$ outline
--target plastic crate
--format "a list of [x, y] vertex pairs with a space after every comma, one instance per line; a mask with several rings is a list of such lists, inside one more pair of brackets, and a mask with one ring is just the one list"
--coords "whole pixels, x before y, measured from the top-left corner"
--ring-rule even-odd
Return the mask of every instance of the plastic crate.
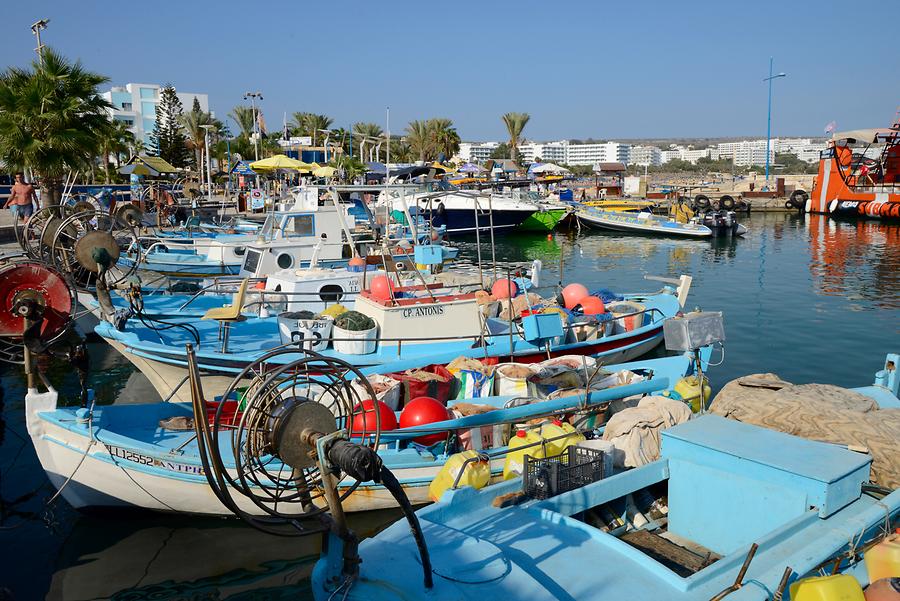
[[524, 466], [524, 492], [526, 496], [536, 499], [546, 499], [562, 493], [576, 489], [600, 480], [604, 477], [603, 463], [604, 453], [599, 450], [571, 445], [563, 454], [546, 458], [536, 458], [526, 455]]

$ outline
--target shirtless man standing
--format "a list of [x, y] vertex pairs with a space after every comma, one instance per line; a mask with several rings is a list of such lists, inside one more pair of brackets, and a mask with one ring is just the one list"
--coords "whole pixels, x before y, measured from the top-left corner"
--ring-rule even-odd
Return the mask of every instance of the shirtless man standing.
[[12, 210], [14, 218], [20, 219], [24, 221], [33, 214], [33, 201], [37, 205], [37, 198], [33, 185], [24, 182], [24, 178], [22, 173], [15, 174], [15, 182], [11, 189], [11, 193], [4, 207], [8, 207]]

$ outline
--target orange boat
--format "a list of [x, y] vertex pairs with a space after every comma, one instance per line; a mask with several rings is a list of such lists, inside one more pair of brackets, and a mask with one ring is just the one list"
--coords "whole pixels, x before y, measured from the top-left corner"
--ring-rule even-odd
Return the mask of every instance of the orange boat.
[[827, 147], [820, 155], [819, 169], [811, 193], [807, 195], [805, 191], [797, 190], [791, 198], [794, 203], [804, 202], [806, 212], [845, 217], [866, 217], [888, 219], [900, 219], [900, 118], [897, 123], [888, 128], [856, 130], [834, 134]]

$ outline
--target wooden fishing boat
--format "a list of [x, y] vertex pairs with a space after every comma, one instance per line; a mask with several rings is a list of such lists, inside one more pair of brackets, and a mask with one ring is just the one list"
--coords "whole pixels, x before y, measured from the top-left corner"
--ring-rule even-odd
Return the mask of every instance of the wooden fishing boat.
[[[438, 284], [398, 288], [395, 298], [384, 300], [365, 290], [357, 297], [354, 309], [370, 317], [377, 325], [364, 349], [350, 354], [339, 335], [317, 337], [315, 349], [324, 356], [337, 358], [363, 368], [407, 359], [423, 364], [442, 362], [434, 358], [450, 355], [445, 362], [460, 356], [477, 357], [510, 357], [517, 362], [536, 362], [551, 356], [578, 354], [603, 357], [606, 362], [631, 361], [656, 347], [663, 341], [663, 323], [681, 311], [688, 295], [691, 277], [682, 275], [676, 288], [667, 286], [658, 292], [646, 294], [623, 294], [617, 304], [612, 304], [603, 324], [592, 318], [563, 324], [560, 313], [545, 314], [540, 320], [555, 321], [552, 337], [534, 337], [523, 327], [523, 318], [505, 319], [484, 316], [478, 295]], [[191, 318], [167, 319], [165, 324], [155, 324], [143, 317], [115, 325], [103, 320], [94, 330], [145, 374], [162, 397], [187, 402], [189, 391], [182, 386], [187, 379], [186, 343], [194, 344], [200, 371], [205, 375], [204, 384], [212, 394], [221, 394], [236, 373], [271, 350], [286, 345], [277, 317], [244, 316], [235, 310], [230, 321]]]
[[[80, 407], [59, 405], [59, 393], [51, 388], [44, 392], [30, 389], [26, 397], [26, 422], [35, 450], [51, 482], [60, 490], [63, 497], [76, 509], [129, 507], [160, 511], [212, 515], [231, 515], [231, 511], [220, 501], [209, 487], [193, 429], [171, 430], [160, 425], [179, 420], [186, 422], [195, 416], [190, 403], [157, 402], [153, 403]], [[430, 431], [446, 432], [453, 440], [427, 449], [409, 442], [421, 434], [421, 429], [399, 429], [383, 433], [381, 457], [399, 479], [411, 502], [418, 505], [428, 502], [428, 487], [458, 443], [457, 434], [471, 429], [462, 417], [429, 424]], [[566, 397], [554, 405], [556, 412], [586, 406], [606, 407], [610, 400], [671, 389], [680, 379], [694, 372], [692, 358], [686, 355], [602, 367], [601, 371], [611, 383], [631, 381], [635, 383], [594, 390], [588, 395]], [[339, 485], [340, 494], [347, 494], [343, 509], [351, 512], [396, 507], [396, 501], [381, 485], [371, 482], [351, 490], [352, 478]], [[459, 403], [473, 403], [497, 408], [487, 414], [487, 428], [503, 427], [515, 397], [507, 395], [451, 400], [450, 409]], [[219, 435], [221, 446], [231, 448], [233, 431], [239, 426], [239, 419], [233, 419]], [[550, 414], [547, 401], [535, 398], [529, 409], [531, 417]], [[367, 375], [409, 367], [409, 361], [367, 371]], [[265, 515], [263, 510], [248, 502], [241, 507], [254, 515]], [[500, 478], [503, 460], [493, 463], [494, 477]], [[211, 417], [220, 401], [207, 403]], [[584, 369], [601, 369], [590, 362]], [[617, 378], [615, 374], [629, 374], [628, 379]], [[228, 469], [235, 470], [233, 459]], [[231, 401], [232, 413], [237, 401]]]

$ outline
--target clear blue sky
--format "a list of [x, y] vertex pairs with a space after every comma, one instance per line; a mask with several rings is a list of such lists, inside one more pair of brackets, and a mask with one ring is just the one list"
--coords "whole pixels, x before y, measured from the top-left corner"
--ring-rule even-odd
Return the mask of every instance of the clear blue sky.
[[391, 131], [398, 131], [411, 119], [446, 116], [454, 121], [463, 139], [501, 139], [506, 136], [499, 115], [512, 110], [533, 115], [525, 133], [531, 139], [765, 135], [768, 58], [774, 55], [776, 72], [785, 70], [789, 77], [775, 81], [773, 135], [822, 135], [824, 126], [834, 119], [840, 129], [888, 125], [900, 103], [900, 46], [897, 42], [900, 2], [891, 0], [860, 5], [850, 2], [815, 1], [697, 2], [682, 1], [624, 2], [481, 1], [427, 2], [250, 2], [182, 0], [151, 3], [56, 0], [36, 2], [7, 1], [1, 15], [0, 65], [23, 65], [33, 58], [34, 39], [28, 26], [40, 17], [52, 19], [43, 41], [119, 84], [129, 82], [172, 83], [183, 91], [207, 92], [217, 116], [224, 117], [247, 89], [264, 92], [263, 110], [270, 129], [280, 127], [283, 112], [310, 111], [329, 114], [340, 127], [359, 120], [385, 123], [385, 106], [391, 106]]

